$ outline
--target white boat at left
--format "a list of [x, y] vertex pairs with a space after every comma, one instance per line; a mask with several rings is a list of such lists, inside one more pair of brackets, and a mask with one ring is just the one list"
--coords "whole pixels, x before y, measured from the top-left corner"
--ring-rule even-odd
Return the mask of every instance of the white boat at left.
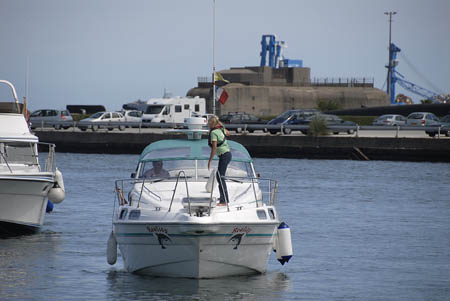
[[[36, 232], [43, 225], [48, 201], [59, 203], [63, 201], [65, 197], [63, 178], [61, 172], [56, 168], [54, 158], [55, 144], [40, 143], [37, 137], [30, 132], [28, 124], [23, 113], [26, 109], [18, 100], [14, 86], [6, 80], [0, 80], [0, 84], [10, 86], [15, 101], [9, 102], [0, 102], [0, 237], [7, 237]], [[49, 149], [45, 158], [38, 152], [38, 145]], [[41, 167], [40, 161], [44, 163]]]

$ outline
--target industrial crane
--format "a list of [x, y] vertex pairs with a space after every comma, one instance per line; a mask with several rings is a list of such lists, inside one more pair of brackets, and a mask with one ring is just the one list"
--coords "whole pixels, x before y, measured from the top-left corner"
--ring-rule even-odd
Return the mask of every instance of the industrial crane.
[[283, 41], [277, 41], [275, 35], [263, 35], [261, 42], [261, 60], [260, 67], [267, 66], [274, 68], [287, 67], [302, 67], [302, 60], [285, 59], [282, 54], [283, 48], [287, 48], [287, 44]]
[[388, 68], [388, 82], [387, 93], [390, 94], [390, 100], [391, 104], [399, 104], [395, 102], [395, 84], [397, 83], [405, 89], [411, 92], [421, 96], [434, 102], [435, 103], [439, 103], [449, 97], [442, 96], [439, 94], [417, 85], [413, 83], [406, 80], [402, 74], [401, 74], [395, 69], [398, 64], [397, 53], [402, 50], [393, 43], [390, 43], [390, 64], [385, 67]]

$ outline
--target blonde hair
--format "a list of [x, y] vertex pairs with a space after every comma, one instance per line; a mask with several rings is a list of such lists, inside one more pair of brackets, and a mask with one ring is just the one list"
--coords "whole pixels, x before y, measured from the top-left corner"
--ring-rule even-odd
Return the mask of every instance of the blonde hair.
[[220, 122], [219, 118], [215, 115], [211, 117], [210, 118], [208, 122], [209, 127], [212, 128], [216, 127], [218, 125], [222, 126], [223, 127], [224, 127], [222, 123]]

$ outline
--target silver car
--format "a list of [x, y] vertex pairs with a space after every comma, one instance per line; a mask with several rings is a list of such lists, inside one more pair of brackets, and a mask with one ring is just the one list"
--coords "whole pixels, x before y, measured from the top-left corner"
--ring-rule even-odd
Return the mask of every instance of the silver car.
[[62, 128], [67, 129], [72, 126], [73, 119], [68, 110], [41, 109], [33, 112], [30, 116], [31, 129], [35, 129], [35, 128], [47, 125], [51, 125], [56, 129], [60, 129]]
[[87, 118], [81, 120], [78, 124], [78, 128], [83, 131], [85, 131], [88, 129], [95, 131], [101, 128], [107, 128], [108, 130], [112, 130], [117, 126], [121, 131], [125, 129], [124, 125], [117, 125], [118, 122], [125, 122], [124, 116], [120, 113], [116, 112], [98, 112]]
[[127, 111], [123, 111], [119, 112], [119, 113], [123, 114], [125, 122], [130, 123], [135, 123], [132, 125], [127, 125], [127, 127], [139, 127], [139, 125], [142, 121], [142, 111], [132, 110], [125, 110]]
[[409, 114], [407, 118], [407, 125], [414, 126], [433, 126], [440, 125], [440, 124], [439, 120], [435, 114], [428, 112], [415, 112], [410, 114]]
[[407, 121], [407, 118], [401, 115], [393, 114], [386, 114], [380, 116], [374, 120], [372, 124], [374, 125], [385, 126], [399, 126], [406, 125]]

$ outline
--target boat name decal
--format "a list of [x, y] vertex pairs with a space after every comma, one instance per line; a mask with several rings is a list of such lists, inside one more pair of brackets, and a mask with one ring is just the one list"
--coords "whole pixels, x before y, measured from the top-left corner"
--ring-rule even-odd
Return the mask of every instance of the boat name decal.
[[146, 226], [147, 230], [154, 235], [162, 249], [166, 249], [166, 244], [169, 242], [171, 242], [171, 240], [168, 234], [168, 230], [165, 228], [164, 228], [157, 226]]
[[239, 245], [240, 245], [242, 240], [245, 236], [247, 234], [250, 232], [251, 232], [251, 228], [247, 226], [243, 227], [235, 227], [232, 232], [232, 236], [229, 241], [233, 243], [234, 244], [234, 248], [233, 249], [237, 250]]
[[151, 233], [163, 233], [167, 234], [168, 232], [169, 231], [165, 228], [158, 226], [147, 226], [147, 230]]
[[247, 233], [251, 232], [251, 228], [247, 226], [243, 227], [235, 227], [232, 232], [232, 234], [238, 233], [242, 233], [249, 234]]

